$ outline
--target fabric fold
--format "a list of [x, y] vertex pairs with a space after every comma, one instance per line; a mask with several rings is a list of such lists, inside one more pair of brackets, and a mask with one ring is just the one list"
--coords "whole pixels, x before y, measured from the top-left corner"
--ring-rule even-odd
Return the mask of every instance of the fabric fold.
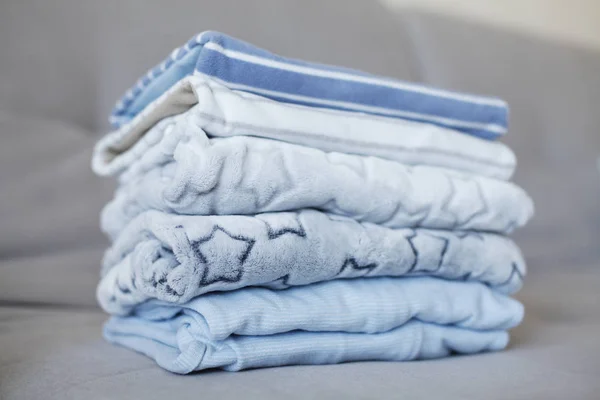
[[259, 288], [250, 288], [235, 292], [208, 294], [181, 305], [152, 301], [140, 305], [130, 317], [114, 317], [105, 325], [105, 336], [110, 341], [133, 348], [156, 359], [161, 366], [176, 373], [185, 373], [210, 368], [232, 370], [279, 365], [336, 363], [357, 360], [405, 360], [441, 357], [453, 352], [468, 353], [502, 349], [509, 339], [506, 330], [517, 325], [522, 319], [523, 309], [520, 303], [475, 282], [453, 282], [425, 277], [415, 278], [377, 278], [327, 282], [279, 291]]

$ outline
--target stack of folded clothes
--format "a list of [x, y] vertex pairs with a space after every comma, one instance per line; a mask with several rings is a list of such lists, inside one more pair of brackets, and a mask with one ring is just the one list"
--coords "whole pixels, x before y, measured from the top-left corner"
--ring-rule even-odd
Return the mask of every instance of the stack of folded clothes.
[[505, 235], [526, 223], [534, 211], [527, 193], [508, 181], [516, 166], [512, 150], [493, 140], [506, 132], [507, 108], [503, 101], [419, 86], [351, 70], [283, 58], [216, 32], [204, 32], [173, 52], [167, 60], [150, 71], [119, 101], [111, 117], [115, 130], [98, 142], [92, 163], [97, 174], [118, 176], [120, 187], [102, 213], [102, 227], [113, 243], [106, 253], [97, 294], [101, 306], [112, 315], [103, 332], [108, 340], [153, 357], [161, 367], [180, 374], [211, 368], [231, 370], [293, 364], [323, 364], [359, 360], [409, 360], [504, 349], [508, 341], [508, 330], [522, 321], [523, 305], [508, 296], [521, 288], [525, 267], [519, 248]]

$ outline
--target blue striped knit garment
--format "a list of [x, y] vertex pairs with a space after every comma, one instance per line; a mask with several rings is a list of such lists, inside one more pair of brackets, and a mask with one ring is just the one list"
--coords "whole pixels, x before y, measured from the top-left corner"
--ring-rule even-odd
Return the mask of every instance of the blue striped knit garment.
[[170, 57], [152, 69], [131, 88], [116, 105], [110, 118], [113, 127], [118, 128], [129, 121], [154, 100], [182, 78], [194, 74], [207, 75], [232, 89], [252, 93], [282, 102], [365, 113], [429, 123], [447, 127], [485, 139], [494, 139], [506, 133], [508, 112], [507, 103], [498, 99], [462, 94], [379, 77], [355, 70], [300, 61], [278, 56], [249, 44], [220, 33], [207, 31], [197, 35], [184, 46], [173, 51]]

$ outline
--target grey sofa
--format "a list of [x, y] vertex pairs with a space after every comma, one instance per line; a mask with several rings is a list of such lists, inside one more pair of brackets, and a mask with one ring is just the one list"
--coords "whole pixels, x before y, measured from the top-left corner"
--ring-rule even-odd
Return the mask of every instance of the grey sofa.
[[[486, 27], [407, 10], [396, 14], [373, 2], [363, 0], [157, 1], [3, 0], [0, 9], [0, 399], [237, 398], [315, 398], [600, 399], [600, 270], [600, 177], [595, 163], [600, 151], [600, 52], [544, 41]], [[516, 181], [530, 192], [538, 207], [535, 219], [516, 236], [528, 261], [530, 273], [520, 297], [527, 309], [525, 322], [514, 331], [510, 349], [501, 353], [411, 363], [355, 363], [331, 366], [274, 368], [236, 373], [212, 372], [180, 377], [163, 371], [145, 357], [103, 342], [100, 326], [106, 317], [95, 305], [94, 294], [102, 251], [108, 243], [98, 229], [98, 210], [111, 197], [112, 183], [93, 176], [88, 168], [92, 144], [107, 128], [106, 117], [113, 102], [139, 75], [194, 33], [208, 29], [220, 30], [288, 56], [345, 65], [395, 77], [460, 90], [501, 96], [511, 103], [511, 128], [506, 142], [514, 148], [520, 163]]]

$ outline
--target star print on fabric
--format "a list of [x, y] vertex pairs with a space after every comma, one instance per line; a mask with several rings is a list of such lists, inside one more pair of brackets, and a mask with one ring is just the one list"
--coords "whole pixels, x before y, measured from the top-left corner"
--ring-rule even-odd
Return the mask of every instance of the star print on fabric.
[[127, 287], [122, 286], [118, 279], [116, 282], [116, 286], [120, 292], [121, 292], [124, 294], [130, 294], [131, 292], [131, 290]]
[[[423, 202], [421, 205], [413, 206], [412, 207], [406, 204], [398, 204], [397, 208], [394, 214], [396, 213], [401, 206], [406, 212], [406, 213], [415, 219], [412, 226], [414, 227], [419, 226], [426, 217], [430, 214], [431, 210], [432, 204], [428, 202]], [[410, 185], [407, 191], [409, 193], [413, 191], [413, 182], [416, 178], [413, 177], [414, 171], [414, 167], [407, 165], [405, 168], [406, 175], [409, 176], [407, 183]]]
[[192, 242], [191, 246], [197, 258], [204, 266], [202, 277], [199, 284], [200, 288], [218, 282], [223, 282], [232, 283], [240, 281], [244, 272], [243, 265], [247, 259], [255, 243], [255, 239], [249, 238], [239, 235], [235, 235], [230, 233], [218, 225], [215, 225], [210, 234], [206, 237]]
[[256, 211], [264, 211], [274, 200], [280, 194], [289, 191], [293, 188], [293, 180], [286, 165], [284, 157], [282, 152], [268, 149], [255, 149], [247, 152], [244, 159], [243, 171], [243, 176], [236, 190], [246, 192], [250, 194], [254, 200]]
[[424, 202], [417, 206], [404, 203], [398, 202], [393, 210], [390, 214], [388, 220], [392, 218], [397, 215], [400, 209], [403, 209], [407, 215], [411, 218], [411, 227], [416, 227], [420, 225], [430, 212], [431, 208], [431, 204]]
[[469, 271], [465, 273], [457, 278], [457, 280], [466, 281], [464, 282], [469, 281], [472, 279], [473, 271]]
[[[449, 247], [449, 241], [447, 238], [427, 232], [420, 232], [414, 231], [411, 235], [407, 237], [411, 249], [415, 258], [411, 267], [407, 273], [414, 272], [422, 272], [433, 273], [439, 271], [443, 264], [446, 253]], [[426, 248], [427, 251], [420, 252], [418, 248]]]
[[268, 239], [271, 240], [276, 239], [286, 234], [296, 235], [302, 238], [306, 238], [306, 233], [297, 213], [279, 213], [277, 214], [262, 214], [257, 216], [257, 218], [263, 221], [267, 228]]
[[520, 281], [518, 282], [522, 282], [524, 278], [523, 273], [518, 267], [517, 263], [513, 261], [511, 265], [512, 269], [508, 279], [504, 282], [496, 286], [503, 286], [509, 284], [513, 280], [516, 275]]
[[290, 287], [291, 285], [289, 282], [289, 278], [290, 278], [289, 274], [286, 274], [281, 277], [274, 280], [267, 285], [264, 286], [266, 286], [274, 288], [278, 288], [283, 289]]
[[448, 196], [445, 198], [441, 207], [441, 211], [442, 211], [451, 216], [452, 216], [452, 223], [450, 227], [451, 229], [455, 229], [458, 223], [457, 222], [458, 218], [455, 214], [450, 207], [456, 193], [455, 185], [452, 177], [445, 175], [445, 176], [448, 181], [449, 185], [449, 189]]
[[182, 295], [182, 294], [178, 292], [173, 288], [171, 286], [167, 284], [166, 286], [165, 284], [165, 291], [167, 294], [179, 297], [183, 296]]
[[470, 238], [472, 238], [477, 239], [481, 241], [484, 241], [484, 237], [479, 232], [471, 231], [456, 231], [454, 235], [461, 239]]
[[[176, 203], [183, 201], [185, 196], [192, 196], [198, 198], [209, 194], [217, 189], [222, 179], [222, 175], [224, 167], [224, 163], [221, 159], [215, 163], [216, 158], [208, 156], [204, 154], [207, 150], [203, 148], [202, 150], [204, 157], [194, 157], [195, 162], [180, 163], [181, 168], [178, 172], [176, 178], [178, 184], [175, 189], [169, 190], [169, 201]], [[211, 171], [211, 174], [198, 174], [198, 171]], [[191, 157], [187, 151], [181, 153], [187, 158]], [[206, 160], [211, 160], [211, 164]]]
[[516, 221], [509, 221], [502, 231], [505, 233], [510, 233], [514, 231], [517, 227], [517, 225], [518, 225]]
[[[467, 225], [479, 216], [487, 214], [489, 212], [489, 208], [484, 196], [483, 191], [478, 181], [474, 179], [467, 179], [446, 175], [450, 186], [450, 191], [448, 196], [445, 200], [441, 209], [450, 215], [454, 218], [453, 229], [459, 229]], [[461, 192], [465, 191], [464, 198], [469, 199], [470, 204], [468, 208], [471, 211], [467, 217], [461, 219], [452, 209], [465, 209], [464, 204], [461, 199], [456, 197], [456, 181], [460, 181], [464, 182], [463, 190]], [[453, 202], [457, 203], [456, 207], [452, 207]]]
[[158, 289], [159, 286], [163, 287], [162, 288], [167, 294], [179, 297], [183, 296], [181, 295], [183, 294], [178, 292], [168, 284], [167, 274], [164, 274], [157, 280], [156, 276], [156, 272], [154, 272], [151, 277], [150, 282], [153, 287]]
[[406, 273], [409, 273], [414, 272], [419, 260], [419, 253], [413, 241], [417, 236], [417, 232], [413, 230], [411, 234], [408, 236], [406, 238], [413, 254], [413, 261], [410, 267], [407, 271]]
[[340, 276], [342, 273], [348, 269], [355, 271], [359, 271], [364, 274], [360, 275], [362, 276], [366, 275], [371, 272], [378, 266], [377, 263], [371, 263], [364, 265], [359, 265], [354, 257], [348, 257], [344, 262], [340, 270], [336, 276]]
[[[342, 166], [346, 168], [358, 176], [361, 180], [366, 180], [367, 176], [365, 167], [364, 160], [359, 158], [351, 159], [344, 157], [338, 153], [326, 153], [326, 157], [330, 164], [335, 165]], [[354, 163], [350, 162], [352, 160], [357, 160]]]
[[459, 221], [459, 226], [466, 226], [472, 221], [479, 216], [485, 215], [489, 212], [489, 208], [483, 193], [483, 191], [479, 182], [475, 180], [471, 180], [466, 182], [472, 182], [476, 189], [475, 191], [477, 195], [471, 198], [476, 198], [479, 203], [477, 207], [474, 210], [470, 217], [462, 221]]
[[342, 215], [346, 215], [347, 213], [345, 210], [341, 209], [341, 208], [338, 204], [336, 198], [332, 198], [326, 202], [320, 206], [319, 205], [318, 209], [337, 214]]
[[434, 235], [428, 235], [432, 238], [436, 240], [436, 243], [433, 245], [435, 249], [433, 253], [438, 255], [437, 258], [437, 263], [432, 263], [432, 265], [435, 265], [435, 269], [431, 271], [438, 271], [442, 266], [444, 262], [444, 258], [448, 249], [449, 245], [449, 240], [446, 238]]

